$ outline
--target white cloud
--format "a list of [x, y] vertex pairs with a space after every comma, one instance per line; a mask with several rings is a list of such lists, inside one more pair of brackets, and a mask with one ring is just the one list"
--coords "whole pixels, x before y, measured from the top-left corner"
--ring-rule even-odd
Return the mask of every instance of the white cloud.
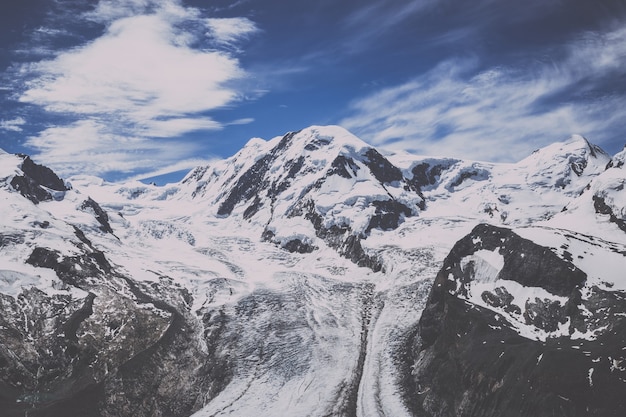
[[100, 0], [93, 11], [85, 15], [86, 19], [102, 23], [107, 23], [130, 16], [146, 14], [150, 13], [158, 8], [168, 7], [169, 4], [173, 4], [176, 7], [180, 7], [177, 1], [173, 3], [167, 0]]
[[181, 171], [189, 171], [196, 167], [209, 165], [215, 161], [215, 159], [210, 159], [192, 158], [190, 159], [180, 160], [166, 166], [129, 177], [127, 180], [143, 180]]
[[164, 120], [150, 120], [143, 125], [141, 130], [142, 136], [151, 137], [158, 137], [169, 138], [174, 137], [182, 132], [188, 132], [200, 130], [217, 130], [222, 128], [221, 124], [209, 118], [196, 117], [192, 118], [175, 118]]
[[21, 117], [17, 117], [17, 118], [9, 120], [0, 120], [0, 130], [12, 131], [16, 132], [20, 132], [23, 130], [22, 127], [25, 123], [26, 125], [26, 120]]
[[[19, 101], [40, 106], [49, 112], [72, 118], [76, 121], [64, 126], [48, 128], [27, 143], [41, 151], [40, 160], [59, 167], [64, 159], [67, 167], [81, 165], [93, 172], [133, 169], [135, 154], [129, 152], [133, 144], [144, 151], [149, 148], [162, 148], [164, 141], [157, 138], [175, 138], [193, 131], [221, 129], [225, 124], [206, 116], [208, 112], [229, 105], [245, 95], [237, 85], [244, 82], [247, 75], [230, 51], [202, 48], [203, 44], [233, 43], [250, 35], [257, 29], [249, 19], [206, 19], [198, 9], [182, 6], [178, 0], [101, 0], [94, 10], [81, 18], [105, 24], [106, 30], [100, 37], [74, 49], [60, 52], [52, 59], [31, 63], [22, 67], [22, 74], [32, 76]], [[118, 160], [113, 163], [97, 156], [109, 153], [113, 148], [119, 151]], [[155, 158], [166, 153], [152, 152]], [[71, 160], [62, 155], [72, 155]]]
[[92, 175], [102, 175], [113, 172], [120, 172], [131, 173], [151, 171], [158, 167], [174, 164], [176, 161], [187, 158], [197, 150], [196, 146], [190, 143], [171, 141], [162, 141], [156, 142], [144, 137], [120, 135], [115, 132], [115, 127], [96, 119], [88, 119], [60, 127], [51, 127], [28, 139], [27, 145], [40, 150], [37, 159], [43, 161], [62, 176], [67, 176], [77, 173], [88, 173]]
[[206, 20], [209, 30], [210, 35], [214, 38], [217, 43], [228, 45], [232, 45], [239, 41], [248, 37], [258, 31], [258, 29], [252, 21], [246, 18], [226, 18], [216, 19], [212, 18]]
[[70, 112], [78, 114], [125, 113], [130, 120], [139, 121], [166, 115], [173, 115], [204, 111], [224, 106], [237, 97], [237, 91], [223, 86], [229, 81], [242, 77], [245, 73], [239, 68], [237, 60], [222, 52], [205, 52], [174, 44], [173, 40], [176, 35], [170, 23], [155, 15], [130, 17], [115, 21], [104, 36], [82, 48], [59, 55], [56, 59], [31, 65], [31, 70], [42, 74], [21, 97], [22, 101], [41, 105], [52, 112]]
[[[567, 56], [563, 62], [546, 64], [531, 63], [523, 67], [499, 67], [478, 71], [477, 62], [464, 60], [450, 60], [427, 73], [399, 86], [388, 88], [354, 102], [351, 107], [352, 114], [340, 123], [372, 143], [390, 149], [409, 149], [423, 154], [452, 156], [482, 160], [503, 161], [519, 160], [535, 149], [553, 141], [563, 139], [573, 133], [581, 133], [602, 144], [611, 128], [626, 120], [626, 110], [618, 97], [604, 95], [595, 100], [578, 101], [570, 93], [580, 84], [594, 79], [626, 65], [626, 29], [621, 29], [602, 36], [595, 34], [572, 42], [566, 47]], [[569, 90], [569, 99], [554, 99]], [[549, 104], [541, 105], [545, 100], [552, 100]]]
[[255, 119], [253, 118], [244, 118], [240, 119], [237, 119], [232, 121], [227, 124], [229, 125], [243, 125], [251, 123], [255, 121]]

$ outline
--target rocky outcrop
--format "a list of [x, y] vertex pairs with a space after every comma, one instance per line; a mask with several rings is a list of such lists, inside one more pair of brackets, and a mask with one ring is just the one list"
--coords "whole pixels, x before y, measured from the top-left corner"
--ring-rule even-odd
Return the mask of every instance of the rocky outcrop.
[[[552, 251], [520, 237], [509, 230], [481, 224], [454, 246], [437, 276], [419, 324], [408, 339], [404, 352], [409, 366], [402, 373], [405, 400], [415, 415], [426, 416], [622, 416], [626, 411], [626, 356], [623, 351], [626, 341], [626, 293], [585, 286], [586, 275], [568, 261], [560, 258]], [[484, 282], [489, 273], [486, 268], [481, 272], [477, 261], [470, 265], [481, 251], [499, 254], [503, 260], [500, 270], [488, 278], [497, 282], [514, 281], [530, 291], [536, 287], [543, 297], [531, 297], [521, 310], [503, 285], [492, 292], [481, 292], [482, 305], [470, 301], [477, 282]], [[554, 333], [559, 327], [566, 331]]]
[[622, 231], [626, 232], [626, 220], [615, 214], [612, 207], [606, 203], [605, 198], [601, 196], [595, 195], [592, 198], [595, 211], [599, 214], [608, 215], [610, 222], [615, 223]]
[[36, 204], [43, 201], [52, 200], [53, 196], [49, 190], [63, 192], [67, 190], [63, 180], [58, 177], [50, 168], [34, 163], [27, 155], [18, 155], [24, 159], [21, 168], [23, 175], [17, 175], [13, 177], [10, 183], [13, 188], [31, 201]]
[[89, 198], [80, 205], [80, 210], [85, 211], [92, 212], [96, 219], [100, 225], [99, 229], [103, 232], [113, 234], [113, 231], [109, 222], [109, 217], [107, 213], [100, 206], [97, 202], [90, 198]]

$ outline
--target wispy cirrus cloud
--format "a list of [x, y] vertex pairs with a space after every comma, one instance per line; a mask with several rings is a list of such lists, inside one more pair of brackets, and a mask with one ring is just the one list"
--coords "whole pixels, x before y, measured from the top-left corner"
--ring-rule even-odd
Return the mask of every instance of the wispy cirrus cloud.
[[[210, 111], [222, 108], [239, 100], [244, 92], [239, 84], [248, 74], [243, 70], [232, 46], [254, 33], [256, 28], [253, 22], [244, 18], [215, 19], [204, 16], [200, 10], [184, 6], [177, 0], [101, 0], [93, 10], [78, 16], [81, 20], [101, 23], [105, 29], [99, 37], [71, 49], [56, 51], [54, 58], [21, 65], [20, 74], [26, 81], [18, 101], [40, 107], [50, 114], [63, 116], [67, 123], [61, 126], [50, 127], [29, 138], [27, 144], [39, 152], [38, 158], [65, 173], [75, 172], [78, 168], [100, 174], [113, 171], [148, 170], [185, 157], [184, 151], [193, 152], [197, 146], [180, 142], [175, 153], [163, 138], [178, 138], [195, 131], [219, 130], [226, 124], [207, 115]], [[114, 148], [116, 153], [114, 160], [110, 154]], [[215, 47], [227, 44], [227, 48]], [[102, 159], [97, 155], [109, 155]]]
[[20, 117], [19, 117], [12, 119], [8, 120], [0, 119], [0, 130], [19, 132], [23, 131], [22, 127], [26, 122], [25, 118]]
[[41, 156], [45, 156], [46, 164], [55, 168], [56, 172], [62, 176], [68, 176], [78, 173], [86, 173], [99, 176], [108, 173], [116, 173], [118, 178], [147, 178], [166, 173], [196, 167], [201, 159], [193, 156], [197, 154], [197, 145], [186, 141], [169, 140], [149, 141], [143, 137], [117, 134], [105, 124], [93, 119], [86, 119], [63, 126], [51, 127], [29, 139], [29, 145], [39, 150]]
[[449, 59], [428, 72], [400, 85], [384, 89], [352, 103], [349, 116], [340, 123], [374, 144], [393, 149], [407, 149], [424, 154], [453, 156], [494, 161], [511, 161], [520, 159], [536, 148], [566, 137], [573, 133], [580, 133], [601, 144], [624, 139], [615, 136], [615, 132], [624, 131], [626, 115], [622, 96], [614, 94], [603, 83], [626, 65], [626, 29], [621, 28], [602, 34], [589, 32], [573, 40], [557, 51], [547, 51], [560, 60], [547, 59], [543, 62], [516, 62], [517, 65], [482, 68], [478, 59]]
[[207, 24], [210, 36], [214, 39], [216, 43], [232, 47], [238, 43], [241, 39], [245, 39], [259, 31], [254, 22], [246, 18], [237, 17], [239, 18], [222, 18], [216, 19], [214, 18], [206, 19], [205, 23]]

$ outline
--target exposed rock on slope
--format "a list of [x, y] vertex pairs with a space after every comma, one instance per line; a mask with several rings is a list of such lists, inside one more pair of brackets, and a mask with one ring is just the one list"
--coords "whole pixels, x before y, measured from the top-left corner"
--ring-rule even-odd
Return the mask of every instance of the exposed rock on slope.
[[[626, 412], [626, 353], [626, 294], [623, 282], [615, 284], [595, 278], [591, 281], [585, 273], [555, 250], [538, 245], [509, 230], [481, 224], [455, 245], [436, 278], [426, 307], [420, 320], [418, 334], [406, 348], [412, 359], [412, 374], [404, 373], [405, 397], [416, 415], [441, 416], [620, 416]], [[578, 244], [584, 241], [585, 254], [607, 250], [617, 258], [626, 256], [615, 248], [582, 236], [568, 235]]]
[[11, 180], [10, 185], [24, 196], [36, 204], [42, 201], [51, 200], [53, 197], [53, 193], [61, 198], [63, 194], [67, 189], [63, 181], [49, 168], [35, 163], [27, 155], [18, 155], [23, 161], [20, 167], [21, 171], [21, 175], [14, 175]]

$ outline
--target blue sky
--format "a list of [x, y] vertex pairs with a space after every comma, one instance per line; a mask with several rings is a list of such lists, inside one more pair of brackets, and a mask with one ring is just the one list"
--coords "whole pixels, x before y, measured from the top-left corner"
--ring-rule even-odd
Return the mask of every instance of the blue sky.
[[626, 1], [620, 0], [417, 0], [234, 0], [19, 0], [0, 4], [0, 149], [27, 153], [65, 176], [86, 173], [114, 180], [151, 177], [189, 168], [234, 154], [252, 137], [270, 138], [314, 124], [340, 124], [371, 144], [384, 149], [494, 161], [517, 161], [533, 150], [578, 133], [614, 154], [626, 144]]

